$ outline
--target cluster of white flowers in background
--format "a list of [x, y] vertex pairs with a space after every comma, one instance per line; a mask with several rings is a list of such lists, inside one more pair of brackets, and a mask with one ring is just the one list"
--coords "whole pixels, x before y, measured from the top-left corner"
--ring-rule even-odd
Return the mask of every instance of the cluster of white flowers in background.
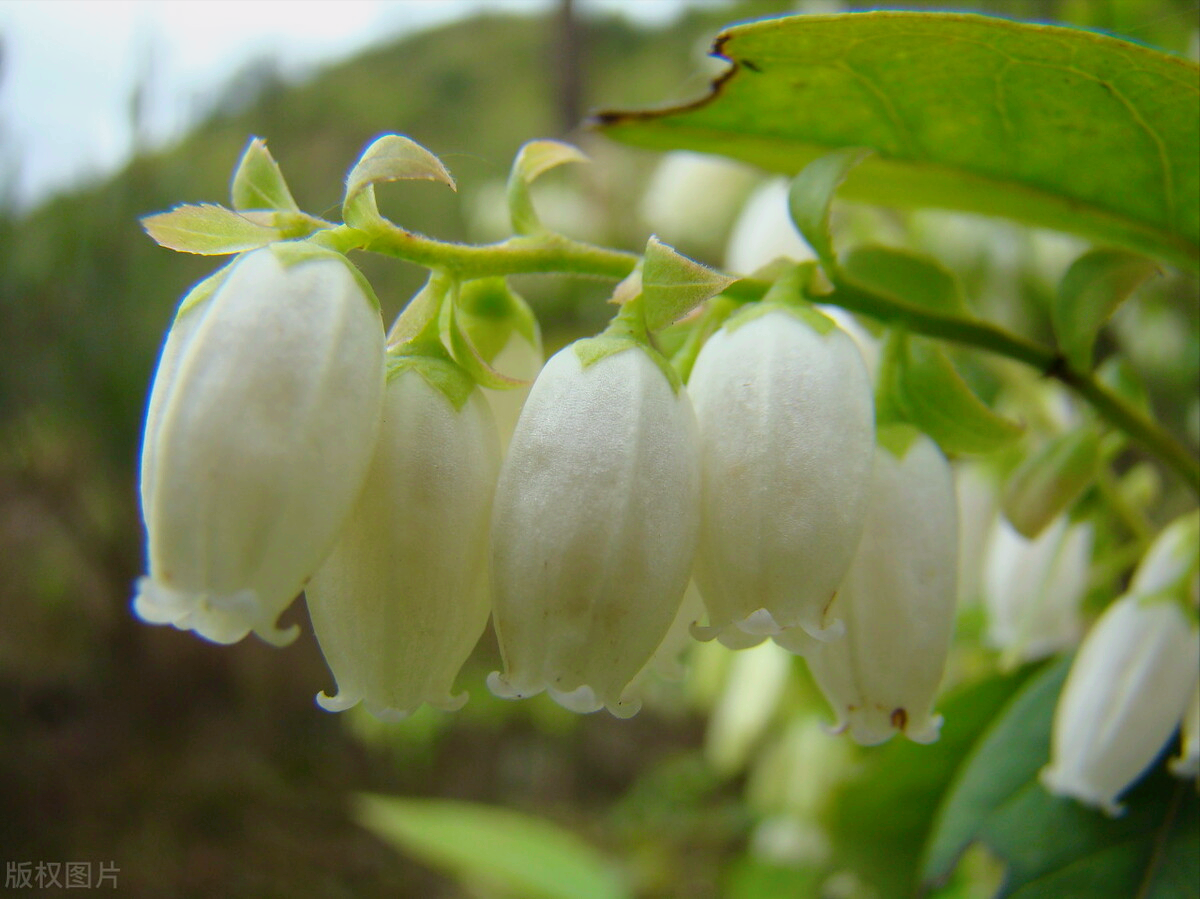
[[[959, 593], [983, 594], [988, 640], [1011, 662], [1035, 659], [1077, 644], [1094, 534], [1089, 525], [1058, 516], [1035, 538], [1022, 537], [1003, 519], [985, 485], [961, 548], [954, 471], [935, 442], [908, 424], [876, 424], [872, 383], [877, 354], [874, 338], [840, 315], [832, 319], [784, 283], [720, 322], [681, 375], [630, 315], [639, 297], [629, 298], [607, 332], [566, 346], [544, 364], [537, 320], [499, 277], [452, 285], [417, 327], [386, 334], [372, 289], [343, 255], [305, 241], [284, 241], [241, 254], [184, 298], [163, 350], [146, 418], [140, 478], [149, 563], [133, 603], [138, 616], [230, 644], [252, 632], [278, 645], [293, 638], [276, 620], [301, 590], [337, 689], [317, 702], [333, 712], [361, 703], [380, 719], [399, 720], [425, 704], [453, 710], [467, 700], [454, 684], [491, 617], [504, 664], [486, 680], [494, 695], [516, 699], [544, 692], [571, 711], [634, 715], [647, 673], [670, 667], [690, 636], [741, 651], [733, 678], [774, 685], [750, 702], [733, 689], [713, 717], [728, 736], [709, 747], [716, 765], [733, 768], [781, 692], [788, 652], [802, 657], [838, 719], [834, 728], [869, 746], [901, 734], [921, 744], [937, 739], [942, 720], [933, 710], [949, 655]], [[1184, 747], [1171, 769], [1195, 778], [1200, 750], [1200, 663], [1187, 607], [1198, 602], [1200, 519], [1194, 513], [1166, 529], [1142, 562], [1127, 594], [1109, 607], [1083, 642], [1060, 704], [1045, 786], [1114, 813], [1119, 795], [1151, 764], [1184, 720]], [[486, 390], [456, 344], [466, 332], [477, 364], [524, 387]], [[747, 246], [803, 256], [807, 248], [739, 237], [740, 266], [766, 266]], [[770, 183], [752, 199], [751, 221], [786, 200]], [[749, 191], [744, 170], [720, 200]]]

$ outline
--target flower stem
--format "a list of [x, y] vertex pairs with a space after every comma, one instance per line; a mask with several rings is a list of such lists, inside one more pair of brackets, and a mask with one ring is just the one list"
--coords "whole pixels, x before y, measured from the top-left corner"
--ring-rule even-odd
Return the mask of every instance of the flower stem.
[[[1200, 495], [1200, 462], [1164, 428], [1087, 373], [1074, 370], [1065, 358], [1053, 348], [1016, 335], [990, 323], [935, 312], [843, 281], [830, 293], [812, 299], [905, 327], [911, 332], [989, 351], [1021, 362], [1066, 385], [1093, 406], [1100, 415], [1178, 474], [1192, 491]], [[322, 242], [345, 249], [359, 248], [441, 270], [463, 280], [492, 276], [535, 273], [557, 273], [617, 280], [629, 275], [639, 258], [637, 254], [597, 246], [552, 233], [514, 237], [499, 243], [479, 246], [442, 242], [384, 222], [366, 232], [340, 226], [322, 234]], [[723, 295], [742, 303], [761, 299], [771, 282], [747, 278], [734, 282]]]

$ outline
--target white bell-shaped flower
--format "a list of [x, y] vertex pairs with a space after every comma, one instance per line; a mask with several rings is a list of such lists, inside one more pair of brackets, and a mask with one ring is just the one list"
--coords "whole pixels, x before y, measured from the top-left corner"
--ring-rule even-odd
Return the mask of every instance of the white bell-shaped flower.
[[494, 420], [483, 396], [469, 376], [450, 361], [424, 357], [401, 357], [393, 368], [385, 394], [380, 439], [364, 488], [334, 549], [309, 582], [306, 595], [314, 630], [338, 687], [337, 696], [318, 695], [318, 703], [329, 711], [341, 711], [362, 701], [375, 716], [396, 721], [415, 711], [424, 701], [441, 709], [456, 709], [466, 701], [466, 694], [452, 695], [454, 680], [486, 625], [490, 607], [487, 578], [488, 525], [499, 462], [499, 447]]
[[831, 321], [815, 311], [769, 306], [743, 312], [710, 338], [698, 356], [688, 383], [700, 431], [702, 478], [701, 534], [695, 576], [709, 614], [709, 627], [695, 629], [700, 640], [717, 636], [732, 648], [741, 648], [788, 629], [799, 628], [820, 639], [839, 635], [841, 626], [829, 612], [830, 603], [851, 561], [863, 526], [874, 443], [873, 401], [866, 370], [856, 344]]
[[1197, 651], [1197, 628], [1182, 606], [1195, 589], [1195, 577], [1200, 567], [1199, 520], [1195, 514], [1175, 521], [1159, 535], [1136, 572], [1128, 592], [1107, 608], [1083, 640], [1060, 696], [1054, 717], [1051, 762], [1041, 772], [1041, 781], [1050, 793], [1070, 797], [1115, 816], [1122, 812], [1118, 798], [1148, 770], [1181, 722], [1200, 676], [1200, 655]]
[[986, 642], [1004, 653], [1006, 665], [1039, 659], [1076, 644], [1083, 630], [1081, 603], [1087, 587], [1093, 540], [1093, 527], [1089, 522], [1070, 523], [1064, 514], [1032, 540], [1018, 533], [1002, 516], [997, 515], [987, 545], [982, 583], [987, 619]]
[[884, 742], [898, 732], [918, 743], [937, 740], [942, 718], [932, 712], [949, 649], [955, 616], [957, 544], [956, 539], [956, 502], [949, 464], [933, 441], [906, 428], [881, 429], [881, 446], [876, 449], [867, 518], [855, 558], [837, 594], [833, 610], [845, 620], [845, 639], [819, 642], [796, 630], [775, 638], [785, 648], [805, 654], [812, 675], [838, 716], [837, 730], [848, 730], [855, 741], [866, 746]]
[[497, 485], [492, 527], [493, 616], [505, 668], [487, 678], [491, 691], [506, 698], [521, 698], [546, 690], [557, 702], [582, 713], [604, 707], [621, 718], [635, 713], [641, 703], [627, 687], [659, 647], [674, 620], [689, 579], [698, 529], [699, 469], [694, 416], [685, 390], [673, 386], [659, 362], [635, 342], [608, 354], [592, 351], [612, 345], [610, 337], [570, 345], [550, 359], [536, 380], [516, 428]]
[[220, 643], [236, 642], [252, 630], [268, 642], [287, 643], [296, 631], [278, 631], [275, 622], [328, 552], [363, 483], [377, 435], [384, 378], [384, 333], [376, 301], [359, 273], [340, 255], [312, 247], [283, 244], [250, 252], [198, 287], [184, 300], [164, 347], [147, 412], [141, 464], [141, 502], [148, 539], [149, 573], [138, 581], [134, 609], [148, 623], [169, 623]]

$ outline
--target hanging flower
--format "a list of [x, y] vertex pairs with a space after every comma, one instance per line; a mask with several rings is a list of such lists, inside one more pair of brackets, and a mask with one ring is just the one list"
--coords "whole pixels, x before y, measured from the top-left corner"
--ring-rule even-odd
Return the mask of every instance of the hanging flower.
[[499, 444], [491, 412], [472, 379], [452, 362], [424, 356], [395, 357], [385, 395], [380, 439], [364, 488], [337, 545], [307, 586], [306, 595], [314, 630], [339, 687], [336, 696], [318, 695], [318, 703], [329, 711], [342, 711], [362, 701], [375, 716], [396, 721], [426, 702], [441, 709], [459, 709], [467, 694], [452, 695], [454, 680], [486, 625], [490, 607], [487, 585], [487, 541], [492, 495], [499, 466]]
[[635, 714], [641, 703], [627, 687], [665, 639], [689, 580], [697, 533], [699, 478], [694, 418], [686, 392], [672, 386], [660, 360], [634, 341], [602, 337], [575, 343], [556, 354], [539, 374], [523, 410], [499, 476], [492, 526], [493, 615], [505, 669], [488, 677], [489, 689], [503, 698], [522, 698], [545, 690], [566, 708], [586, 713], [604, 707], [619, 717]]
[[863, 361], [851, 338], [816, 311], [769, 305], [752, 309], [731, 320], [705, 344], [688, 381], [699, 424], [702, 472], [701, 530], [695, 577], [708, 611], [710, 626], [695, 629], [700, 639], [717, 637], [737, 649], [795, 627], [821, 639], [836, 636], [842, 628], [828, 608], [853, 556], [863, 524], [874, 441], [872, 396]]
[[1093, 539], [1093, 527], [1089, 522], [1070, 523], [1064, 514], [1032, 540], [1021, 536], [1002, 516], [998, 514], [989, 537], [984, 565], [983, 594], [988, 617], [986, 639], [988, 644], [1003, 651], [1007, 665], [1039, 659], [1076, 644], [1082, 632], [1081, 604], [1087, 587]]
[[1051, 762], [1041, 773], [1041, 782], [1050, 793], [1074, 798], [1114, 816], [1123, 811], [1118, 799], [1152, 764], [1181, 722], [1200, 676], [1196, 626], [1184, 609], [1185, 602], [1194, 602], [1197, 574], [1200, 570], [1200, 517], [1194, 514], [1175, 521], [1159, 535], [1137, 570], [1128, 592], [1107, 608], [1085, 638], [1074, 661], [1058, 702], [1053, 725]]
[[296, 633], [278, 630], [275, 623], [330, 548], [362, 484], [376, 439], [382, 394], [384, 337], [378, 306], [366, 283], [341, 255], [306, 245], [278, 244], [246, 254], [193, 290], [182, 304], [163, 351], [148, 407], [141, 462], [141, 505], [148, 537], [149, 574], [138, 581], [134, 609], [143, 620], [189, 629], [214, 642], [232, 643], [252, 630], [268, 642], [285, 643]]
[[833, 612], [845, 621], [845, 639], [818, 643], [799, 630], [775, 637], [777, 642], [795, 652], [804, 652], [812, 675], [838, 716], [838, 730], [848, 730], [855, 741], [867, 746], [887, 741], [898, 731], [917, 743], [933, 742], [938, 736], [942, 718], [932, 712], [952, 637], [956, 595], [956, 503], [950, 466], [933, 441], [902, 425], [880, 430], [880, 445], [875, 453], [866, 523], [855, 557], [834, 601]]

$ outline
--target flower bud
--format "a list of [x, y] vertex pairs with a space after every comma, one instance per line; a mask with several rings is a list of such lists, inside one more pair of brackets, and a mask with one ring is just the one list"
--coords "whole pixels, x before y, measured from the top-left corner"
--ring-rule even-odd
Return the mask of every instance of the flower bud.
[[1053, 726], [1051, 763], [1041, 772], [1041, 782], [1052, 794], [1071, 797], [1114, 816], [1123, 810], [1117, 800], [1154, 761], [1179, 724], [1200, 675], [1200, 661], [1196, 649], [1196, 632], [1178, 602], [1168, 598], [1146, 599], [1132, 591], [1109, 606], [1085, 638], [1071, 668], [1056, 709]]
[[269, 642], [285, 643], [295, 635], [276, 629], [275, 622], [328, 552], [362, 484], [378, 431], [384, 367], [384, 335], [377, 304], [357, 272], [339, 255], [303, 246], [275, 245], [246, 254], [191, 293], [181, 307], [164, 348], [148, 407], [141, 462], [141, 506], [148, 536], [149, 575], [138, 581], [134, 609], [143, 620], [192, 630], [215, 642], [232, 643], [253, 631]]
[[752, 273], [781, 258], [803, 261], [814, 259], [816, 255], [800, 235], [792, 221], [788, 209], [788, 181], [783, 178], [774, 178], [760, 185], [745, 203], [733, 227], [726, 248], [726, 269], [731, 272]]
[[984, 566], [983, 593], [988, 618], [986, 640], [989, 645], [1004, 652], [1006, 665], [1039, 659], [1076, 644], [1082, 631], [1081, 603], [1087, 586], [1093, 539], [1092, 524], [1085, 522], [1072, 524], [1062, 515], [1036, 538], [1031, 540], [1019, 534], [1003, 516], [997, 515], [988, 541]]
[[[499, 443], [488, 403], [466, 374], [451, 362], [425, 357], [400, 357], [404, 367], [394, 368], [385, 393], [380, 440], [362, 493], [335, 548], [307, 585], [306, 595], [314, 630], [338, 687], [337, 695], [318, 694], [317, 702], [328, 711], [342, 711], [362, 701], [374, 716], [396, 721], [415, 711], [423, 702], [447, 710], [460, 708], [467, 694], [452, 695], [453, 682], [486, 625], [490, 607], [487, 579], [487, 544], [492, 496], [499, 467]], [[438, 387], [455, 380], [464, 388], [453, 398]]]
[[547, 690], [557, 702], [575, 711], [593, 711], [602, 706], [621, 718], [635, 713], [641, 703], [626, 688], [662, 642], [680, 606], [694, 556], [698, 516], [699, 477], [694, 418], [686, 391], [674, 389], [660, 365], [640, 346], [631, 342], [612, 353], [612, 337], [573, 343], [553, 357], [538, 376], [520, 418], [498, 480], [492, 526], [492, 569], [494, 581], [494, 619], [505, 669], [488, 677], [489, 688], [500, 697], [521, 698]]
[[759, 177], [753, 168], [725, 157], [682, 151], [665, 153], [654, 172], [643, 196], [641, 207], [642, 217], [651, 230], [673, 245], [708, 247], [716, 235], [725, 234], [746, 197], [753, 188]]
[[875, 452], [866, 522], [857, 552], [832, 606], [845, 622], [845, 639], [818, 643], [797, 630], [774, 638], [787, 649], [805, 653], [812, 675], [838, 715], [838, 730], [848, 730], [855, 741], [868, 746], [886, 741], [898, 731], [917, 743], [936, 741], [942, 720], [931, 712], [947, 658], [953, 628], [956, 593], [956, 503], [950, 466], [933, 441], [907, 428], [880, 429], [881, 445]]
[[872, 397], [863, 361], [851, 338], [818, 313], [803, 314], [783, 307], [764, 307], [735, 318], [710, 338], [699, 354], [689, 382], [700, 433], [702, 476], [701, 532], [695, 577], [708, 609], [710, 627], [695, 629], [700, 640], [720, 636], [723, 643], [738, 648], [797, 626], [820, 639], [837, 635], [841, 627], [828, 613], [829, 604], [850, 563], [863, 525], [874, 441]]

